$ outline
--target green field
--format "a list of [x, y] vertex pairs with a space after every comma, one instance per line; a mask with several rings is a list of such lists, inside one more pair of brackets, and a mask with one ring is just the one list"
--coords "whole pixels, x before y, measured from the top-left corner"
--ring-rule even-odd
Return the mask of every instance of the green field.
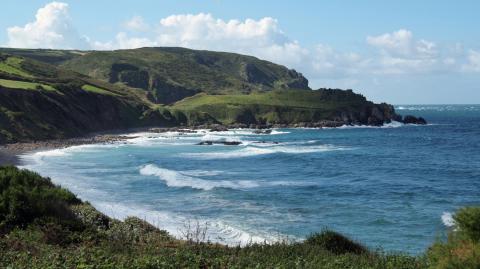
[[95, 93], [99, 94], [108, 95], [116, 95], [114, 96], [118, 95], [114, 93], [98, 87], [92, 85], [86, 84], [82, 86], [82, 89], [86, 91]]
[[189, 110], [208, 105], [226, 104], [235, 105], [264, 105], [290, 107], [319, 109], [330, 108], [346, 103], [352, 104], [365, 101], [365, 99], [358, 95], [350, 94], [352, 95], [345, 94], [344, 98], [341, 96], [335, 96], [335, 99], [331, 99], [329, 95], [324, 91], [320, 90], [316, 91], [292, 90], [285, 90], [281, 91], [273, 91], [265, 93], [255, 93], [247, 95], [240, 94], [226, 95], [213, 95], [199, 94], [195, 96], [186, 98], [174, 104], [172, 107], [176, 108]]
[[21, 64], [23, 61], [23, 59], [16, 57], [8, 57], [7, 59], [1, 62], [0, 63], [0, 72], [4, 72], [10, 74], [16, 75], [27, 78], [32, 78], [34, 77], [30, 74], [21, 69]]
[[264, 93], [221, 95], [198, 94], [194, 96], [186, 98], [170, 106], [171, 109], [182, 111], [192, 118], [191, 124], [195, 124], [194, 115], [199, 115], [199, 113], [205, 113], [224, 124], [230, 124], [241, 121], [253, 120], [257, 122], [282, 123], [309, 122], [330, 118], [340, 111], [345, 111], [373, 105], [362, 96], [349, 91], [329, 90], [328, 89], [315, 91], [305, 90], [277, 90]]
[[57, 91], [55, 88], [49, 85], [38, 83], [29, 82], [12, 80], [2, 79], [0, 79], [0, 86], [4, 86], [5, 87], [14, 89], [31, 90], [40, 90], [53, 91]]

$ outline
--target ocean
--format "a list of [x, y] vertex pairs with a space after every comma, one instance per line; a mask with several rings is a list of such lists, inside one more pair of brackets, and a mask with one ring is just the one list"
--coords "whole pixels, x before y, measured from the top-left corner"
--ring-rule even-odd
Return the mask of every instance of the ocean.
[[[480, 105], [404, 105], [395, 107], [398, 113], [424, 117], [430, 123], [424, 126], [406, 125], [396, 122], [380, 127], [348, 126], [332, 129], [276, 129], [270, 134], [257, 134], [247, 129], [213, 132], [204, 130], [194, 134], [168, 133], [134, 133], [128, 141], [105, 145], [87, 145], [27, 154], [21, 157], [23, 167], [52, 178], [53, 182], [66, 188], [108, 215], [120, 219], [132, 215], [142, 218], [180, 238], [184, 224], [192, 221], [206, 227], [208, 240], [233, 245], [243, 245], [253, 242], [274, 242], [280, 240], [301, 240], [314, 233], [326, 228], [341, 232], [373, 249], [419, 254], [437, 239], [443, 237], [453, 224], [452, 213], [460, 207], [480, 204]], [[243, 143], [237, 146], [195, 144], [206, 141], [238, 141]]]

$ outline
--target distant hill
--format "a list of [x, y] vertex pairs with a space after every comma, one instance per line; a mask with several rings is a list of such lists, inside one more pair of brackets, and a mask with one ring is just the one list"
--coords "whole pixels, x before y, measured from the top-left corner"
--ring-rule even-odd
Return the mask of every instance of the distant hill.
[[103, 51], [88, 52], [84, 54], [67, 60], [60, 64], [61, 66], [95, 78], [115, 83], [123, 83], [129, 86], [143, 89], [149, 91], [150, 100], [156, 103], [169, 104], [200, 92], [212, 94], [264, 92], [276, 89], [309, 89], [307, 79], [295, 71], [282, 66], [258, 59], [254, 57], [230, 53], [193, 50], [182, 48], [142, 48], [133, 50]]
[[46, 50], [0, 48], [0, 143], [31, 140], [79, 136], [92, 132], [150, 126], [188, 126], [210, 124], [225, 124], [237, 126], [259, 125], [296, 126], [336, 126], [344, 124], [358, 124], [379, 125], [392, 120], [402, 120], [390, 104], [374, 104], [361, 95], [348, 91], [327, 89], [311, 90], [308, 85], [308, 80], [295, 70], [250, 56], [221, 52], [203, 51], [180, 48], [145, 48], [129, 50], [102, 51]]

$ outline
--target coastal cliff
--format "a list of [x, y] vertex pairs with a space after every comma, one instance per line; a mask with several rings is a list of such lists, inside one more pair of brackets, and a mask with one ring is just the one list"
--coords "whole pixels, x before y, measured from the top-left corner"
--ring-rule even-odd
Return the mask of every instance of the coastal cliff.
[[242, 128], [295, 127], [337, 127], [343, 125], [380, 125], [394, 121], [409, 123], [424, 124], [425, 120], [410, 116], [404, 118], [396, 113], [393, 106], [384, 103], [378, 104], [368, 101], [365, 97], [350, 90], [330, 89], [310, 90], [306, 77], [294, 70], [249, 56], [229, 53], [191, 50], [180, 48], [142, 48], [142, 49], [96, 52], [44, 50], [0, 49], [0, 143], [8, 143], [83, 136], [93, 132], [119, 130], [143, 127], [202, 126], [219, 125]]

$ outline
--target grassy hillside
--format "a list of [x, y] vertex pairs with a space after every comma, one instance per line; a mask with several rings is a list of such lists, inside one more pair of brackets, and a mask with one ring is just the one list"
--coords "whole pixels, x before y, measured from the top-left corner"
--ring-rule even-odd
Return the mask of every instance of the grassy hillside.
[[[349, 91], [326, 89], [322, 89], [314, 91], [278, 90], [262, 93], [255, 93], [247, 95], [238, 94], [226, 95], [214, 95], [200, 94], [186, 98], [174, 104], [168, 108], [182, 111], [187, 115], [205, 113], [223, 124], [243, 123], [248, 124], [287, 124], [320, 122], [326, 120], [337, 121], [342, 123], [365, 124], [381, 124], [395, 117], [395, 113], [392, 107], [385, 104], [377, 105], [368, 101], [362, 96]], [[196, 118], [189, 117], [192, 121]]]
[[105, 51], [89, 52], [61, 63], [61, 66], [93, 77], [114, 83], [120, 82], [132, 87], [141, 88], [150, 92], [152, 101], [165, 104], [173, 102], [195, 94], [199, 92], [214, 93], [247, 93], [259, 91], [268, 91], [274, 89], [308, 89], [308, 81], [300, 74], [295, 71], [273, 63], [260, 60], [254, 57], [230, 53], [192, 50], [181, 48], [142, 48], [131, 50]]
[[166, 119], [147, 98], [144, 91], [126, 87], [117, 86], [47, 64], [33, 60], [4, 54], [0, 54], [0, 143], [80, 136], [90, 132], [106, 130], [130, 128], [151, 125], [177, 125], [176, 119]]

